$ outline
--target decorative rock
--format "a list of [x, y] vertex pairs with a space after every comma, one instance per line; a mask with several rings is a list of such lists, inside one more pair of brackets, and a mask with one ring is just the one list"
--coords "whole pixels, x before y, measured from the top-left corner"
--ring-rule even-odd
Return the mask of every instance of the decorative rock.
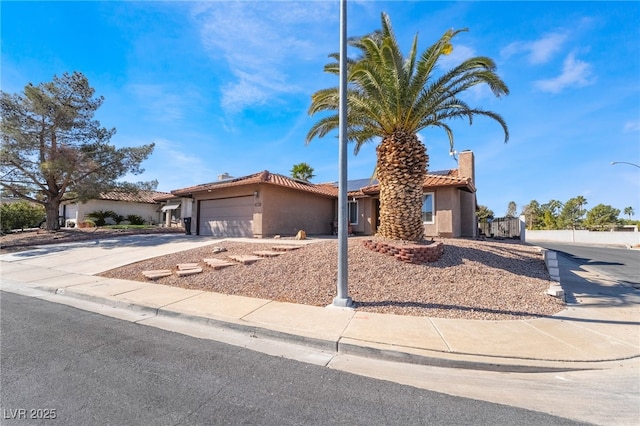
[[196, 267], [198, 268], [193, 268], [182, 270], [175, 271], [178, 276], [185, 276], [194, 275], [202, 272], [202, 267]]
[[297, 240], [305, 240], [306, 238], [306, 232], [303, 230], [299, 230], [295, 238]]
[[215, 270], [221, 269], [228, 266], [232, 266], [237, 265], [237, 263], [215, 258], [207, 258], [209, 259], [204, 259], [204, 263], [211, 267]]
[[177, 265], [178, 270], [181, 271], [193, 269], [196, 269], [200, 267], [198, 263], [183, 263]]
[[244, 264], [244, 265], [251, 264], [259, 260], [262, 260], [262, 258], [257, 256], [249, 255], [233, 255], [229, 256], [229, 258], [237, 262]]
[[213, 253], [215, 254], [227, 251], [227, 249], [223, 247], [214, 247], [213, 249]]
[[150, 279], [155, 280], [164, 277], [169, 276], [173, 273], [172, 272], [171, 270], [146, 270], [148, 271], [143, 271], [142, 274], [148, 279]]
[[279, 246], [273, 246], [272, 245], [271, 250], [276, 251], [290, 251], [299, 249], [302, 246], [290, 245], [281, 245]]
[[253, 252], [254, 255], [267, 258], [270, 257], [275, 257], [280, 255], [284, 252], [272, 251], [265, 250], [261, 251], [257, 251]]

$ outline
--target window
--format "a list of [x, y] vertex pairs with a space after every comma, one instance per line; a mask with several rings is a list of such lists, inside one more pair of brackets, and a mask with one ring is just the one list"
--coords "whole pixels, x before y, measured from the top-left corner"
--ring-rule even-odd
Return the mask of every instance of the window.
[[348, 202], [349, 223], [354, 224], [358, 224], [358, 205], [357, 201], [353, 200]]
[[422, 213], [422, 217], [423, 223], [432, 224], [434, 223], [434, 193], [425, 193], [423, 197]]

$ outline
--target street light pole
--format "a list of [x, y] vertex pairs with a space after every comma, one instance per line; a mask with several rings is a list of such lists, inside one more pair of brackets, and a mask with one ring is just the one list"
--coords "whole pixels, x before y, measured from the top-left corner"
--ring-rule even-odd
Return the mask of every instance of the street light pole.
[[338, 214], [338, 268], [337, 295], [333, 301], [333, 306], [346, 307], [351, 307], [353, 303], [348, 294], [348, 246], [347, 242], [348, 234], [347, 173], [347, 61], [347, 26], [346, 22], [347, 16], [346, 0], [340, 0], [340, 48], [339, 53], [340, 59], [339, 70], [339, 179]]
[[620, 164], [626, 164], [634, 166], [640, 168], [640, 165], [633, 163], [621, 161], [614, 161], [616, 162], [611, 162], [611, 165]]

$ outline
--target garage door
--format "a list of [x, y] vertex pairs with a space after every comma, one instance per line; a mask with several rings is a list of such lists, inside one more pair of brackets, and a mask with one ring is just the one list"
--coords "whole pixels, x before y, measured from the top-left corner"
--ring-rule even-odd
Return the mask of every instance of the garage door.
[[252, 196], [240, 197], [201, 201], [200, 206], [200, 224], [199, 235], [207, 236], [226, 237], [252, 237], [252, 227], [253, 219], [254, 201]]

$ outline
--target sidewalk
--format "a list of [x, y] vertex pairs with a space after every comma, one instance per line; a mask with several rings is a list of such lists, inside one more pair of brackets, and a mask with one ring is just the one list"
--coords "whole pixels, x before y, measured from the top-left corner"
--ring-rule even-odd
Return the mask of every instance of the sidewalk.
[[55, 300], [63, 298], [83, 299], [111, 307], [124, 308], [144, 315], [145, 319], [136, 322], [151, 324], [153, 318], [179, 318], [242, 332], [257, 338], [279, 339], [332, 352], [429, 365], [505, 371], [542, 371], [596, 368], [598, 362], [626, 359], [640, 356], [640, 291], [585, 270], [559, 255], [561, 283], [568, 301], [567, 308], [553, 317], [512, 321], [482, 321], [400, 316], [362, 312], [346, 308], [317, 307], [183, 289], [150, 283], [104, 278], [93, 274], [148, 258], [220, 242], [206, 238], [177, 235], [145, 235], [119, 239], [41, 247], [36, 250], [0, 256], [1, 290]]

